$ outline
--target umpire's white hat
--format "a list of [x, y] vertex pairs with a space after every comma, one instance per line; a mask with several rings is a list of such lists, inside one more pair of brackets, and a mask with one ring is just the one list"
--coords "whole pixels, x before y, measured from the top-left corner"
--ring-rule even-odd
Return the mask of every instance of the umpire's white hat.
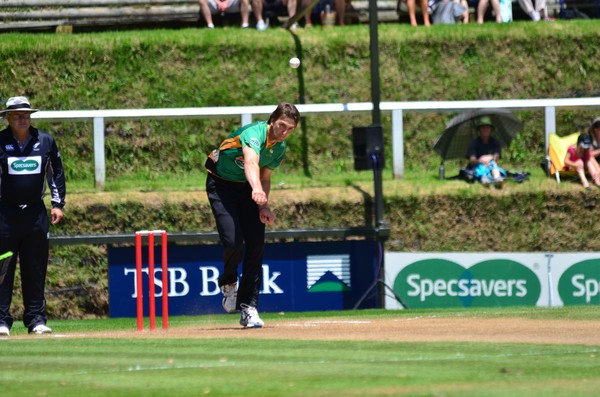
[[4, 117], [8, 112], [13, 112], [18, 111], [23, 112], [23, 111], [32, 113], [40, 110], [38, 109], [32, 109], [29, 100], [25, 97], [20, 96], [16, 97], [12, 97], [7, 100], [5, 109], [0, 111], [0, 117]]

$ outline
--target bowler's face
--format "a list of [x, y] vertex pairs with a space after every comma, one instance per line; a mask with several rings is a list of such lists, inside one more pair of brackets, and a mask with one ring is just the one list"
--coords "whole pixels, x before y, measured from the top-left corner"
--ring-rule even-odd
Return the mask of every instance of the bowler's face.
[[292, 134], [296, 127], [296, 125], [292, 119], [287, 118], [283, 118], [277, 120], [272, 123], [271, 128], [272, 132], [272, 136], [277, 142], [281, 142], [288, 138]]

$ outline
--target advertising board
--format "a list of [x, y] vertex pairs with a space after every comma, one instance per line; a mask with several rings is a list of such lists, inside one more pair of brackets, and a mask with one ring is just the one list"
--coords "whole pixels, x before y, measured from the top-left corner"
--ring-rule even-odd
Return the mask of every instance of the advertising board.
[[[351, 241], [276, 243], [266, 245], [262, 268], [262, 284], [259, 301], [260, 312], [340, 310], [352, 308], [371, 287], [375, 279], [375, 242], [367, 240]], [[221, 294], [217, 282], [222, 266], [223, 249], [221, 245], [170, 245], [168, 249], [168, 291], [170, 315], [188, 315], [222, 313]], [[136, 298], [135, 253], [133, 247], [109, 247], [109, 311], [111, 317], [136, 317]], [[155, 247], [156, 261], [154, 275], [155, 294], [158, 299], [163, 292], [159, 247]], [[374, 308], [377, 304], [377, 293], [363, 300], [361, 308]], [[148, 268], [144, 261], [142, 295], [147, 298], [148, 284]], [[156, 300], [157, 315], [161, 313], [160, 299]], [[148, 303], [145, 297], [144, 302], [146, 313]]]
[[562, 253], [558, 254], [542, 253], [400, 253], [390, 252], [385, 254], [385, 283], [393, 289], [399, 300], [392, 296], [386, 296], [385, 307], [389, 309], [412, 308], [468, 307], [514, 306], [552, 306], [600, 304], [600, 253]]

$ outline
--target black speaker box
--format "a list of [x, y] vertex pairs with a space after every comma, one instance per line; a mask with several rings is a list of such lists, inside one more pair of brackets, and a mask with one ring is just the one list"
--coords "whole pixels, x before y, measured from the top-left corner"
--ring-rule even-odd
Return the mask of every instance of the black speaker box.
[[359, 127], [352, 127], [352, 134], [354, 154], [354, 169], [358, 171], [363, 170], [380, 170], [384, 168], [384, 153], [383, 130], [382, 126], [375, 125]]

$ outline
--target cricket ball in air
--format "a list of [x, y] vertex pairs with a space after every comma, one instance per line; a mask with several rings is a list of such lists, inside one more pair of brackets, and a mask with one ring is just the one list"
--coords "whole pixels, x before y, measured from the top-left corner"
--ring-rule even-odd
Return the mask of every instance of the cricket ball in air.
[[294, 57], [290, 59], [289, 62], [290, 67], [294, 68], [294, 69], [299, 67], [301, 62], [299, 58], [295, 57]]

